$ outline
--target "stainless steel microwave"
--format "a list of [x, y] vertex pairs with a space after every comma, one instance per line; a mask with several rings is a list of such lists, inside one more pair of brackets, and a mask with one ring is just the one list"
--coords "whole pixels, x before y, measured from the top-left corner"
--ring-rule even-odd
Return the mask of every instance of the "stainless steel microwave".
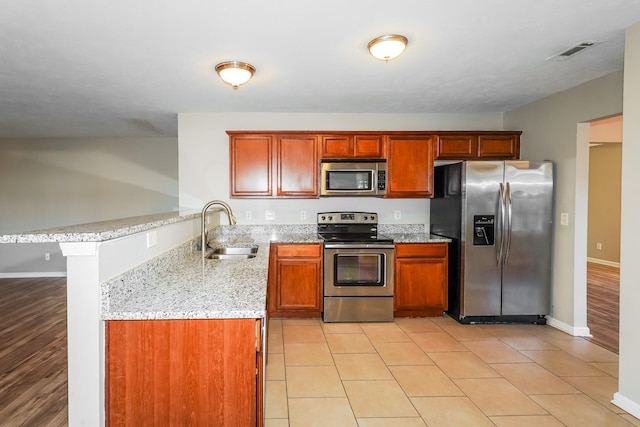
[[386, 194], [386, 160], [322, 160], [320, 170], [320, 197], [337, 196], [359, 196], [382, 197]]

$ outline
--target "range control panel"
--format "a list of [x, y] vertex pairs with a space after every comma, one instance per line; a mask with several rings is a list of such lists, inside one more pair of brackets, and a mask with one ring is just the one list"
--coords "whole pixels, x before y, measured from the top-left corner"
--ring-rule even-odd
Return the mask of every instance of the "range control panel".
[[317, 214], [317, 224], [376, 224], [378, 218], [376, 213], [364, 212], [322, 212]]

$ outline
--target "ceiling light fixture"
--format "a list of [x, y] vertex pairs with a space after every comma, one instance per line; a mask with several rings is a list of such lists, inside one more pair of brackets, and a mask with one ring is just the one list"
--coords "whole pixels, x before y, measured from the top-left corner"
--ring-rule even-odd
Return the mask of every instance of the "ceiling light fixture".
[[408, 43], [408, 39], [402, 35], [392, 34], [377, 37], [368, 43], [368, 49], [372, 56], [378, 59], [386, 62], [399, 56], [405, 49]]
[[236, 61], [228, 61], [220, 63], [215, 66], [215, 70], [223, 81], [228, 84], [231, 85], [234, 90], [237, 90], [239, 86], [245, 84], [252, 77], [256, 70], [252, 65], [244, 62]]

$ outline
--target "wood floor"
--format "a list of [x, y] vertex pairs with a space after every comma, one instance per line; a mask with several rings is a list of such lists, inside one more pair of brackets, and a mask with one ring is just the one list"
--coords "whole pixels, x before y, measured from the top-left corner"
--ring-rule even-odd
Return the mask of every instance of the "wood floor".
[[[55, 427], [67, 425], [66, 291], [66, 278], [49, 279], [40, 278], [36, 279], [0, 279], [0, 427], [35, 426]], [[593, 335], [591, 341], [618, 354], [619, 290], [619, 269], [598, 264], [588, 263], [588, 285], [587, 289], [588, 311], [588, 325]]]
[[46, 279], [0, 279], [0, 427], [27, 426], [41, 426], [54, 427], [67, 425], [67, 361], [66, 318], [66, 278]]
[[619, 268], [590, 262], [587, 265], [587, 324], [593, 336], [590, 341], [603, 347], [619, 355], [619, 287], [620, 277]]

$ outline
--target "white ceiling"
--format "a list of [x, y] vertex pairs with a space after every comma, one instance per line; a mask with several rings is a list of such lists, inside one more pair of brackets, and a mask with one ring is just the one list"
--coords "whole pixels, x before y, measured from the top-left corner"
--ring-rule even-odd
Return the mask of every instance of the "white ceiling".
[[[132, 137], [177, 135], [177, 113], [186, 112], [430, 113], [490, 113], [506, 111], [623, 68], [624, 28], [640, 20], [640, 0], [619, 0], [327, 0], [312, 2], [296, 0], [208, 0], [0, 0], [0, 137]], [[372, 58], [365, 49], [370, 38], [389, 33], [401, 33], [410, 39], [404, 55], [386, 64]], [[258, 71], [252, 80], [235, 92], [211, 71], [215, 63], [236, 59], [253, 64]], [[588, 39], [604, 42], [563, 62], [544, 61], [550, 56]]]

